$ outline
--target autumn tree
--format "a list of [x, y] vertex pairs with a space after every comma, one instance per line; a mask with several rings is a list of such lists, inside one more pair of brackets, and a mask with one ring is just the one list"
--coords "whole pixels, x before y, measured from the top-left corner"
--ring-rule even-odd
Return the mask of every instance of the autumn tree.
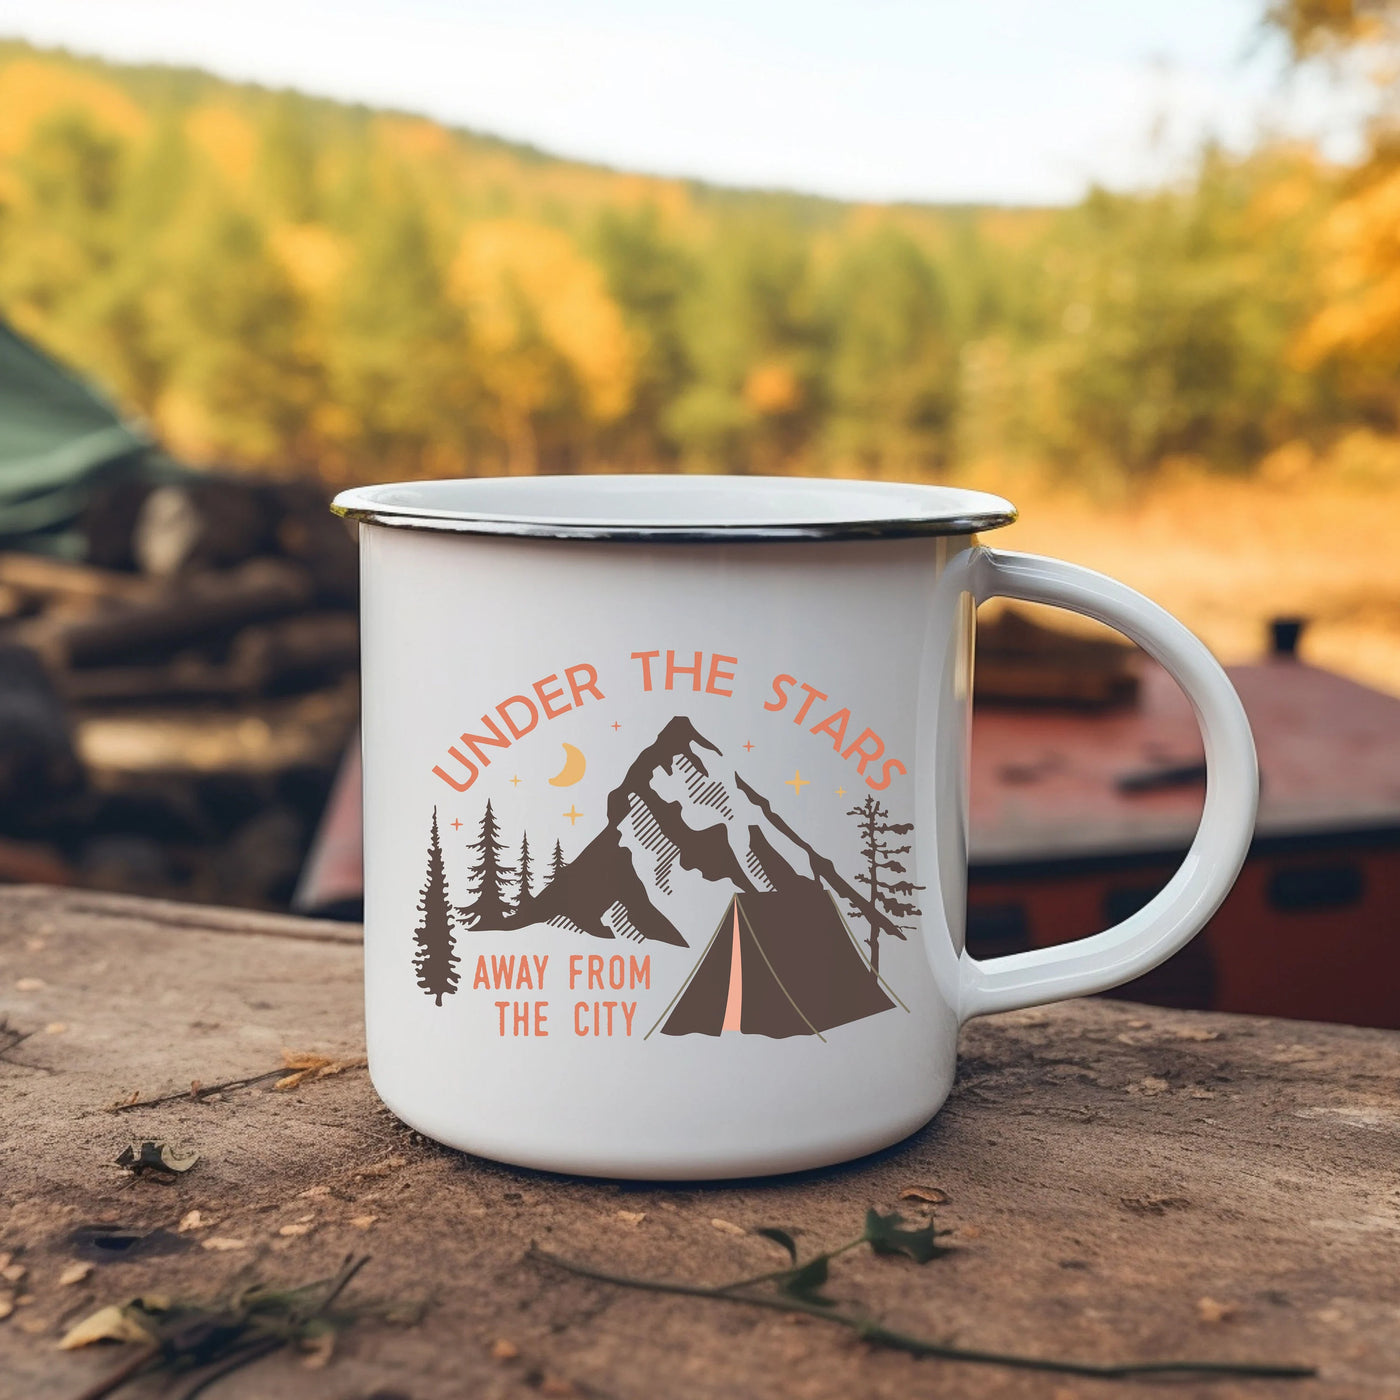
[[419, 922], [414, 934], [415, 949], [413, 961], [418, 985], [441, 1006], [443, 997], [456, 992], [459, 978], [451, 912], [446, 887], [443, 855], [440, 843], [436, 808], [434, 808], [428, 854], [427, 876], [418, 901]]
[[164, 327], [172, 365], [161, 411], [165, 435], [175, 448], [199, 459], [217, 456], [282, 471], [313, 459], [306, 430], [322, 390], [319, 368], [304, 352], [304, 306], [291, 279], [272, 250], [258, 221], [213, 195], [187, 234], [187, 245], [170, 273], [171, 303]]
[[667, 410], [691, 380], [690, 352], [681, 322], [686, 292], [696, 284], [698, 267], [663, 226], [656, 204], [649, 204], [638, 210], [606, 208], [598, 219], [591, 244], [611, 295], [624, 317], [634, 349], [634, 381], [630, 408], [609, 430], [606, 441], [610, 452], [622, 461], [643, 463], [642, 470], [655, 470], [659, 446], [674, 447], [664, 422]]
[[1293, 348], [1293, 361], [1303, 370], [1327, 381], [1365, 427], [1400, 430], [1400, 241], [1396, 236], [1400, 199], [1400, 0], [1278, 0], [1268, 9], [1269, 22], [1287, 36], [1296, 63], [1345, 63], [1352, 73], [1365, 73], [1371, 80], [1368, 148], [1358, 165], [1338, 184], [1338, 198], [1322, 219], [1315, 242], [1319, 265], [1310, 270], [1320, 299]]
[[899, 858], [911, 850], [910, 844], [892, 845], [889, 838], [909, 835], [913, 828], [912, 823], [890, 823], [888, 811], [870, 795], [846, 813], [856, 819], [866, 870], [856, 876], [857, 881], [867, 886], [870, 906], [863, 910], [852, 902], [853, 915], [865, 914], [869, 924], [868, 950], [871, 969], [878, 975], [880, 926], [874, 915], [881, 910], [896, 920], [919, 916], [922, 910], [908, 898], [923, 887], [902, 878], [908, 871]]
[[904, 462], [936, 467], [951, 427], [956, 369], [945, 294], [933, 263], [909, 236], [891, 227], [882, 227], [852, 246], [837, 264], [827, 289], [824, 309], [831, 339], [824, 372], [830, 409], [825, 434], [833, 453], [875, 471]]
[[503, 849], [498, 825], [489, 798], [482, 818], [479, 838], [467, 848], [476, 854], [467, 885], [474, 897], [469, 904], [458, 907], [457, 913], [461, 916], [465, 927], [495, 929], [503, 928], [511, 911], [508, 889], [515, 870], [502, 862]]
[[[507, 452], [506, 466], [512, 475], [541, 471], [548, 447], [586, 436], [590, 428], [620, 420], [631, 404], [635, 351], [626, 325], [600, 270], [563, 231], [526, 219], [477, 220], [466, 227], [451, 267], [447, 290], [466, 316], [478, 354], [475, 363], [484, 388], [487, 418]], [[571, 453], [555, 464], [566, 465]]]
[[329, 338], [328, 383], [337, 412], [330, 417], [347, 468], [377, 460], [379, 472], [398, 476], [453, 475], [466, 471], [473, 423], [482, 411], [463, 316], [449, 301], [431, 213], [417, 191], [405, 179], [369, 186], [370, 200], [352, 231], [353, 254], [337, 284]]

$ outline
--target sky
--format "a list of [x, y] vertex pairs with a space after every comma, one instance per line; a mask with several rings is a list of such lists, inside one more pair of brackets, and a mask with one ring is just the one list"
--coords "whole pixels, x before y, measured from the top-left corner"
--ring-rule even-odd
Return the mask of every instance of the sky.
[[694, 0], [181, 0], [0, 0], [0, 34], [117, 59], [195, 65], [225, 76], [406, 110], [620, 168], [749, 186], [791, 188], [853, 199], [1046, 203], [1073, 202], [1092, 181], [1120, 188], [1149, 186], [1181, 173], [1208, 137], [1242, 150], [1264, 133], [1309, 137], [1340, 159], [1357, 150], [1361, 97], [1320, 74], [1290, 74], [1281, 42], [1261, 31], [1262, 0]]

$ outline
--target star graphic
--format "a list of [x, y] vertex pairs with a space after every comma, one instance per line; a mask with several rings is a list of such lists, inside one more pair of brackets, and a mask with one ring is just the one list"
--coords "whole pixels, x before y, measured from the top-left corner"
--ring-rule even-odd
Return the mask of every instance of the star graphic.
[[743, 746], [746, 751], [751, 751], [755, 747], [750, 740]]
[[796, 795], [800, 797], [802, 788], [810, 784], [810, 780], [806, 780], [801, 778], [800, 769], [795, 771], [795, 775], [794, 779], [786, 780], [786, 785], [793, 786]]
[[571, 827], [575, 825], [578, 818], [584, 815], [577, 811], [574, 805], [571, 802], [571, 809], [567, 812], [561, 814], [570, 819]]
[[509, 780], [513, 786], [519, 787], [518, 786], [522, 780], [516, 774]]
[[455, 819], [451, 824], [455, 831], [460, 829], [463, 824], [459, 819]]
[[841, 796], [846, 795], [846, 790], [842, 787], [838, 787], [836, 790], [836, 795]]
[[621, 726], [619, 722], [614, 721], [611, 727], [615, 732], [619, 730]]

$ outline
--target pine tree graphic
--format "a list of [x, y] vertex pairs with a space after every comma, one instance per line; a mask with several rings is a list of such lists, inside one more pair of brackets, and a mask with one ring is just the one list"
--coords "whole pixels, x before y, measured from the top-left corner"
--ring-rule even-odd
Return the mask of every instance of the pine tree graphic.
[[517, 868], [518, 878], [517, 898], [514, 912], [518, 916], [527, 909], [534, 897], [531, 887], [533, 871], [527, 833], [523, 833], [520, 854]]
[[[907, 835], [913, 830], [912, 823], [889, 823], [889, 812], [870, 795], [846, 814], [856, 818], [861, 841], [861, 854], [866, 863], [866, 870], [855, 877], [858, 882], [867, 885], [872, 908], [884, 911], [896, 920], [921, 915], [921, 909], [907, 898], [923, 887], [904, 880], [887, 880], [887, 875], [904, 876], [907, 868], [896, 858], [909, 853], [911, 845], [891, 845], [887, 837]], [[870, 930], [868, 942], [870, 967], [879, 973], [879, 925], [868, 917]], [[862, 912], [852, 904], [853, 916]]]
[[488, 798], [482, 820], [479, 839], [467, 847], [477, 856], [472, 866], [468, 884], [474, 896], [471, 902], [456, 909], [465, 927], [496, 929], [503, 928], [511, 912], [508, 885], [515, 872], [513, 868], [503, 863], [499, 827]]
[[420, 919], [414, 934], [415, 948], [413, 960], [419, 986], [441, 1006], [443, 997], [456, 992], [459, 978], [451, 914], [446, 887], [443, 855], [440, 843], [437, 816], [434, 808], [428, 852], [427, 876], [417, 907]]
[[562, 852], [562, 847], [560, 842], [557, 838], [551, 858], [551, 862], [547, 874], [544, 889], [553, 884], [566, 865]]

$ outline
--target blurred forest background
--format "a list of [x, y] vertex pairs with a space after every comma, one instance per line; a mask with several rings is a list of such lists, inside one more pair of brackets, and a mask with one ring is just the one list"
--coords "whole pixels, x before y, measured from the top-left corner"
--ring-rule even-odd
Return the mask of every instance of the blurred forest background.
[[1395, 10], [1346, 0], [1293, 0], [1265, 18], [1288, 33], [1299, 61], [1359, 64], [1376, 93], [1370, 153], [1355, 168], [1338, 168], [1305, 146], [1265, 142], [1245, 157], [1206, 148], [1190, 178], [1152, 193], [1091, 192], [1069, 209], [869, 205], [618, 173], [408, 116], [232, 83], [190, 70], [122, 66], [0, 42], [0, 315], [95, 381], [185, 460], [333, 484], [427, 476], [605, 470], [792, 472], [951, 480], [1007, 492], [1024, 512], [1004, 543], [1061, 554], [1121, 575], [1176, 610], [1228, 658], [1258, 651], [1265, 617], [1291, 611], [1316, 619], [1303, 644], [1308, 658], [1400, 691], [1400, 138], [1393, 126]]

